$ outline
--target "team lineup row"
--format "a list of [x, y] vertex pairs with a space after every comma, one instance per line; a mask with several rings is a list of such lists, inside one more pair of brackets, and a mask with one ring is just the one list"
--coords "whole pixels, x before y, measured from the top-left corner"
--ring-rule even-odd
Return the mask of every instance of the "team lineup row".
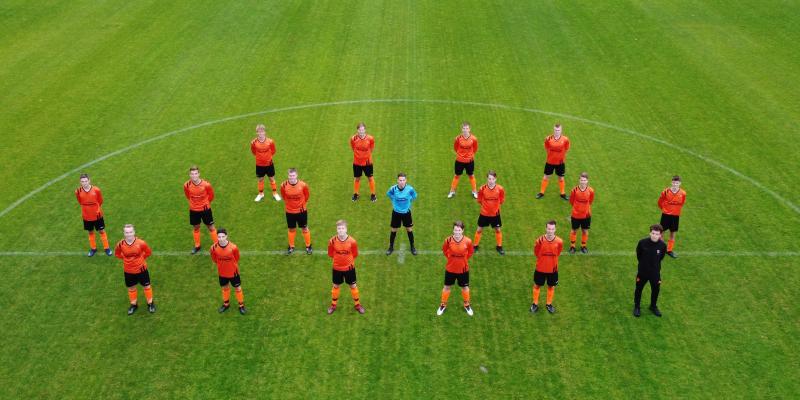
[[[477, 189], [474, 174], [474, 157], [478, 149], [478, 140], [471, 132], [469, 123], [464, 122], [454, 142], [455, 160], [453, 180], [447, 198], [454, 198], [460, 176], [466, 171], [472, 187], [472, 194], [481, 207], [474, 241], [464, 235], [464, 224], [460, 220], [454, 223], [452, 235], [446, 239], [442, 249], [447, 261], [441, 302], [436, 315], [445, 312], [451, 286], [457, 282], [461, 288], [465, 311], [471, 316], [473, 311], [470, 305], [468, 259], [478, 250], [483, 228], [492, 227], [495, 232], [497, 253], [503, 255], [500, 209], [505, 200], [505, 189], [499, 185], [495, 171], [489, 171], [486, 184]], [[222, 313], [229, 308], [230, 286], [234, 287], [240, 312], [246, 313], [238, 270], [239, 251], [235, 244], [229, 242], [225, 229], [216, 230], [211, 209], [214, 191], [210, 183], [200, 178], [200, 169], [194, 166], [189, 169], [189, 179], [184, 185], [184, 193], [189, 203], [194, 242], [193, 255], [201, 250], [200, 226], [205, 224], [214, 243], [210, 249], [212, 260], [217, 264], [223, 297]], [[250, 142], [251, 151], [255, 157], [259, 191], [255, 201], [264, 199], [265, 176], [269, 178], [273, 199], [284, 202], [288, 231], [287, 255], [293, 254], [297, 226], [301, 229], [307, 254], [313, 253], [306, 206], [310, 195], [309, 186], [299, 178], [296, 169], [290, 168], [278, 194], [273, 160], [276, 150], [274, 141], [266, 137], [265, 125], [257, 125], [257, 137]], [[560, 125], [555, 124], [552, 135], [546, 137], [544, 144], [547, 155], [541, 187], [535, 198], [543, 198], [550, 177], [554, 172], [558, 177], [561, 198], [572, 204], [569, 253], [576, 252], [577, 230], [581, 230], [581, 252], [586, 253], [594, 191], [588, 184], [588, 174], [582, 173], [578, 184], [567, 197], [565, 190], [565, 158], [570, 145]], [[663, 190], [657, 202], [662, 211], [661, 225], [652, 225], [650, 237], [642, 240], [665, 245], [647, 249], [655, 251], [654, 266], [643, 269], [643, 259], [640, 253], [641, 241], [636, 249], [639, 265], [635, 295], [634, 315], [639, 316], [639, 301], [642, 289], [648, 281], [651, 285], [651, 307], [656, 315], [660, 315], [656, 304], [660, 282], [660, 260], [666, 255], [676, 257], [673, 251], [675, 233], [678, 229], [679, 217], [687, 195], [680, 187], [680, 177], [674, 176], [671, 187]], [[128, 314], [133, 314], [138, 306], [136, 284], [142, 284], [150, 312], [156, 312], [145, 259], [152, 253], [146, 243], [135, 236], [134, 226], [129, 224], [123, 229], [124, 237], [115, 247], [113, 254], [122, 259], [130, 303]], [[337, 234], [328, 242], [328, 254], [333, 260], [331, 304], [327, 313], [333, 313], [337, 308], [340, 285], [346, 282], [350, 287], [357, 312], [364, 314], [356, 283], [354, 260], [358, 253], [356, 241], [347, 234], [347, 223], [341, 220], [337, 223]], [[536, 258], [531, 312], [537, 312], [540, 287], [548, 283], [546, 309], [551, 313], [556, 312], [552, 302], [558, 279], [558, 258], [563, 249], [563, 241], [555, 235], [555, 220], [546, 224], [546, 233], [537, 239], [533, 250]], [[95, 230], [100, 234], [106, 255], [112, 255], [105, 229], [102, 208], [103, 199], [100, 189], [92, 185], [87, 174], [82, 174], [75, 195], [81, 207], [85, 230], [89, 231], [90, 257], [97, 253]], [[407, 230], [412, 255], [416, 255], [411, 205], [417, 196], [415, 189], [407, 183], [405, 174], [399, 172], [396, 184], [389, 188], [387, 195], [392, 203], [391, 231], [387, 256], [393, 253], [397, 230], [402, 226]], [[375, 145], [374, 138], [366, 132], [366, 126], [361, 122], [349, 142], [353, 152], [354, 202], [359, 199], [360, 178], [365, 174], [368, 178], [372, 202], [376, 201], [372, 156]], [[670, 239], [666, 245], [661, 239], [662, 229], [670, 230]]]

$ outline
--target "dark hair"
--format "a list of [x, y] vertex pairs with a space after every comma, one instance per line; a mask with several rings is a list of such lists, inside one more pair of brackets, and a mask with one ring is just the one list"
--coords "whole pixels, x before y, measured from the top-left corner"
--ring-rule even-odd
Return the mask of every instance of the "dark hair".
[[404, 177], [405, 179], [406, 175], [406, 174], [402, 172], [400, 172], [397, 174], [397, 178]]
[[287, 174], [296, 173], [297, 173], [297, 169], [295, 168], [289, 168], [287, 172]]
[[469, 122], [467, 121], [463, 121], [461, 125], [463, 127], [467, 126], [471, 126]]
[[465, 230], [465, 226], [464, 222], [460, 220], [457, 220], [453, 222], [453, 226], [455, 227], [457, 226], [461, 228], [463, 230]]
[[550, 220], [545, 224], [547, 225], [551, 225], [556, 226], [556, 221], [554, 220]]
[[223, 228], [219, 228], [218, 230], [217, 228], [217, 234], [219, 234], [221, 233], [226, 235], [227, 237], [228, 233], [227, 229]]
[[651, 231], [663, 232], [663, 227], [659, 224], [654, 224], [650, 226], [650, 231], [653, 232]]
[[364, 122], [359, 122], [357, 126], [357, 130], [358, 129], [362, 127], [364, 127], [366, 130], [366, 126]]
[[681, 181], [681, 177], [678, 175], [674, 175], [672, 179], [672, 181]]
[[489, 170], [487, 174], [487, 176], [492, 176], [496, 178], [497, 178], [497, 173], [493, 170]]
[[79, 179], [83, 179], [84, 178], [89, 179], [89, 175], [87, 173], [84, 173], [80, 174], [80, 175]]
[[189, 172], [194, 171], [198, 171], [199, 173], [199, 167], [195, 165], [193, 165], [189, 168]]
[[582, 172], [580, 175], [581, 178], [584, 178], [589, 179], [589, 176], [587, 172]]

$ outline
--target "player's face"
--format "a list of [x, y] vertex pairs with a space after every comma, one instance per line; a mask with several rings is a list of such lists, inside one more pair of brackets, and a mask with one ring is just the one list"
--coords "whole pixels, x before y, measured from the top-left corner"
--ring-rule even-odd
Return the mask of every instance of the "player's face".
[[462, 126], [462, 134], [464, 137], [468, 137], [470, 135], [471, 131], [469, 124], [464, 126]]
[[675, 181], [672, 181], [672, 189], [677, 191], [680, 187], [681, 185], [681, 181], [677, 180], [673, 180]]
[[200, 179], [200, 174], [198, 170], [193, 170], [189, 172], [189, 175], [191, 180], [196, 182], [197, 181]]
[[657, 242], [661, 239], [662, 235], [662, 232], [651, 230], [650, 233], [650, 237], [651, 241], [656, 242]]
[[496, 182], [496, 177], [492, 175], [487, 175], [487, 181], [488, 185], [492, 187], [495, 186]]
[[560, 126], [558, 127], [554, 127], [554, 129], [553, 131], [555, 136], [560, 136], [562, 132], [562, 128]]
[[357, 131], [359, 136], [364, 137], [366, 134], [366, 128], [363, 126], [359, 126]]
[[336, 226], [338, 236], [343, 237], [345, 237], [347, 234], [347, 226], [345, 225], [337, 225], [337, 228]]
[[85, 188], [89, 187], [90, 181], [88, 178], [81, 178], [80, 181], [80, 185]]
[[584, 188], [588, 185], [588, 178], [582, 177], [579, 180], [579, 185]]
[[259, 139], [260, 140], [264, 140], [266, 137], [266, 133], [264, 129], [258, 129], [257, 131], [257, 135]]
[[406, 177], [401, 177], [403, 176], [397, 178], [397, 184], [399, 188], [404, 188], [406, 184]]
[[123, 232], [125, 240], [130, 241], [134, 240], [135, 236], [135, 230], [132, 228], [124, 228]]
[[295, 172], [290, 172], [292, 173], [288, 173], [288, 180], [290, 183], [291, 184], [296, 184], [298, 180], [297, 173]]
[[464, 229], [459, 226], [454, 226], [453, 229], [453, 237], [459, 240], [463, 237]]
[[554, 225], [549, 224], [547, 225], [546, 226], [546, 235], [550, 238], [551, 238], [556, 235], [555, 234], [556, 230], [556, 226]]
[[222, 246], [227, 245], [228, 241], [228, 238], [226, 233], [217, 233], [218, 241]]

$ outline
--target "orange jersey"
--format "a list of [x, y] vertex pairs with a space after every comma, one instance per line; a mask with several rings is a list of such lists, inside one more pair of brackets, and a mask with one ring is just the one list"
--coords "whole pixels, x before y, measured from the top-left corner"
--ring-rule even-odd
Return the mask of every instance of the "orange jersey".
[[486, 216], [497, 216], [500, 212], [500, 206], [504, 203], [505, 197], [505, 191], [503, 187], [496, 184], [495, 187], [490, 189], [487, 184], [483, 184], [478, 191], [478, 196], [477, 200], [481, 207], [480, 210], [480, 214]]
[[218, 272], [218, 276], [226, 278], [233, 278], [234, 276], [239, 274], [238, 263], [240, 258], [240, 254], [237, 246], [230, 241], [226, 246], [222, 246], [217, 243], [213, 244], [210, 249], [211, 260], [217, 264]]
[[534, 253], [537, 259], [536, 262], [536, 271], [547, 273], [558, 272], [558, 260], [563, 248], [563, 240], [557, 236], [551, 241], [546, 239], [546, 235], [542, 235], [536, 240], [534, 248]]
[[658, 205], [664, 214], [676, 216], [680, 216], [682, 208], [686, 201], [686, 193], [683, 189], [679, 189], [677, 193], [673, 193], [670, 188], [666, 188], [661, 194], [658, 200]]
[[189, 201], [190, 210], [195, 211], [202, 211], [210, 208], [210, 204], [214, 198], [214, 192], [210, 183], [202, 179], [199, 184], [196, 184], [190, 180], [184, 184], [184, 192], [186, 197]]
[[354, 268], [354, 260], [358, 255], [357, 242], [353, 237], [349, 236], [343, 241], [338, 238], [338, 236], [334, 236], [329, 240], [328, 247], [328, 256], [333, 259], [333, 269], [340, 271], [347, 271]]
[[446, 270], [452, 273], [463, 273], [469, 271], [468, 259], [473, 255], [474, 251], [471, 239], [465, 236], [464, 236], [460, 242], [455, 240], [451, 235], [445, 241], [442, 248], [443, 253], [447, 259]]
[[560, 135], [559, 139], [555, 139], [552, 134], [545, 139], [544, 144], [547, 155], [546, 163], [553, 165], [557, 165], [562, 164], [565, 160], [566, 154], [570, 147], [569, 139], [564, 135]]
[[272, 159], [276, 152], [274, 141], [272, 139], [266, 138], [262, 143], [257, 137], [251, 141], [250, 146], [252, 154], [255, 155], [256, 161], [256, 166], [268, 166], [273, 163]]
[[591, 216], [591, 206], [594, 200], [594, 190], [589, 185], [585, 190], [581, 190], [579, 186], [576, 186], [571, 192], [569, 196], [569, 201], [572, 205], [572, 212], [571, 216], [577, 219], [584, 219]]
[[296, 184], [293, 185], [286, 181], [281, 184], [280, 191], [285, 203], [285, 211], [288, 213], [299, 213], [305, 211], [308, 200], [310, 196], [308, 185], [299, 179]]
[[454, 144], [454, 149], [457, 156], [456, 161], [464, 163], [468, 163], [473, 161], [475, 153], [478, 151], [478, 141], [476, 137], [472, 135], [465, 139], [460, 133], [455, 139]]
[[77, 200], [81, 207], [82, 218], [87, 221], [94, 221], [104, 216], [103, 215], [101, 207], [103, 202], [103, 198], [100, 189], [92, 185], [88, 191], [86, 191], [80, 186], [75, 192]]
[[353, 150], [354, 155], [353, 164], [361, 166], [371, 165], [373, 163], [372, 158], [372, 151], [374, 150], [375, 144], [373, 136], [367, 134], [363, 139], [356, 134], [351, 137], [350, 142], [351, 149]]
[[146, 260], [152, 253], [152, 252], [147, 243], [138, 237], [134, 239], [133, 243], [129, 244], [124, 240], [119, 241], [115, 247], [114, 252], [115, 256], [123, 260], [123, 264], [124, 272], [134, 274], [143, 272], [147, 269]]

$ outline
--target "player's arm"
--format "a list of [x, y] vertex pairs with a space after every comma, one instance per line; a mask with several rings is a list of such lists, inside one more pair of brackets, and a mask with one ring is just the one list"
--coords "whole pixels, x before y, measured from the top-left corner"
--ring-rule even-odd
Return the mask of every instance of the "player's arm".
[[270, 143], [270, 149], [272, 153], [273, 157], [276, 153], [276, 148], [275, 143], [276, 142], [272, 141]]
[[636, 249], [637, 261], [641, 261], [642, 259], [643, 253], [643, 249], [640, 241], [637, 245]]
[[281, 198], [282, 196], [285, 200], [286, 197], [285, 182], [281, 184], [280, 188]]
[[233, 248], [233, 253], [234, 259], [237, 263], [240, 259], [240, 253], [238, 247], [239, 246], [237, 246]]
[[550, 149], [549, 137], [546, 137], [544, 141], [544, 146], [545, 150], [549, 151]]
[[393, 193], [394, 186], [391, 186], [388, 190], [386, 194], [390, 199], [394, 200], [394, 191]]
[[482, 204], [484, 200], [483, 188], [480, 188], [478, 191], [478, 195], [476, 200], [478, 204]]
[[305, 198], [304, 204], [305, 203], [307, 203], [310, 198], [310, 193], [308, 185], [303, 185], [303, 194]]
[[251, 141], [250, 145], [250, 149], [252, 154], [255, 155], [257, 154], [256, 147], [255, 139]]
[[476, 153], [478, 150], [478, 140], [473, 135], [473, 153]]
[[472, 242], [470, 239], [470, 241], [467, 245], [467, 256], [466, 258], [468, 259], [472, 257], [474, 253], [474, 245], [473, 247]]
[[374, 138], [371, 138], [370, 141], [370, 150], [371, 152], [374, 151], [375, 146], [375, 142]]
[[540, 255], [542, 243], [541, 242], [541, 238], [540, 238], [536, 240], [534, 248], [534, 255], [537, 257], [541, 256]]
[[79, 205], [82, 205], [81, 202], [79, 190], [81, 190], [79, 187], [75, 192], [76, 199]]
[[143, 258], [147, 259], [150, 255], [151, 257], [152, 252], [151, 248], [148, 246], [146, 242], [142, 241], [141, 245], [143, 253]]
[[658, 207], [663, 210], [663, 206], [666, 199], [666, 190], [662, 191], [658, 199]]
[[357, 242], [354, 240], [353, 239], [351, 246], [351, 252], [354, 259], [358, 256], [358, 249]]
[[570, 204], [574, 206], [576, 201], [575, 199], [578, 188], [576, 187], [572, 189], [568, 200]]
[[95, 187], [95, 189], [97, 192], [97, 198], [98, 206], [102, 206], [103, 202], [103, 198], [101, 190], [99, 188]]
[[216, 251], [217, 244], [213, 244], [210, 248], [209, 251], [212, 262], [217, 263], [218, 260], [215, 249]]
[[595, 193], [593, 189], [590, 193], [589, 200], [589, 201], [590, 206], [593, 202], [595, 197]]
[[504, 203], [505, 199], [505, 189], [501, 189], [499, 195], [499, 204], [501, 205]]
[[680, 205], [683, 206], [686, 202], [686, 195], [685, 192], [681, 198], [681, 202]]
[[333, 258], [335, 253], [334, 242], [335, 239], [333, 238], [331, 239], [330, 239], [328, 244], [327, 253], [330, 258]]
[[121, 241], [115, 246], [114, 253], [115, 257], [122, 259], [124, 258], [121, 247]]
[[185, 185], [184, 183], [184, 193], [186, 198], [190, 200], [191, 198], [190, 192], [189, 189], [189, 183], [188, 181]]
[[455, 152], [458, 153], [458, 147], [459, 149], [458, 142], [458, 136], [457, 136], [454, 141], [454, 143], [453, 147]]
[[207, 182], [206, 181], [206, 185], [208, 200], [210, 204], [214, 199], [215, 196], [213, 188], [211, 184]]
[[450, 238], [446, 239], [442, 247], [442, 251], [445, 256], [445, 257], [449, 257], [449, 239]]
[[417, 199], [417, 194], [416, 190], [412, 187], [409, 189], [411, 189], [410, 193], [411, 201], [413, 201]]
[[570, 148], [570, 143], [569, 139], [565, 137], [566, 141], [565, 142], [564, 152], [566, 153]]

